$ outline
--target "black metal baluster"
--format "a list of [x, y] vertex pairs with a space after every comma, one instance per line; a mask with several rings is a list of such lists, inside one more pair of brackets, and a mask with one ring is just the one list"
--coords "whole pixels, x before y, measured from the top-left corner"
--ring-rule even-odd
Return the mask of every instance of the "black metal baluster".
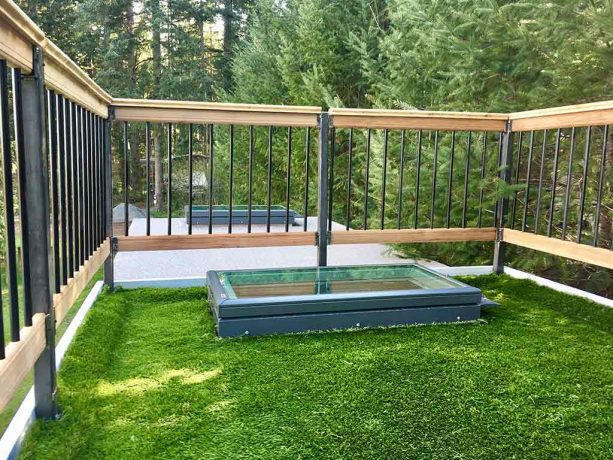
[[72, 154], [72, 173], [71, 175], [73, 183], [73, 208], [74, 218], [73, 222], [74, 228], [74, 264], [75, 270], [79, 270], [81, 257], [80, 253], [81, 245], [80, 241], [81, 239], [80, 224], [81, 220], [80, 209], [80, 187], [78, 171], [79, 171], [78, 164], [79, 151], [78, 134], [77, 105], [73, 102], [71, 105], [71, 141], [73, 149]]
[[57, 119], [56, 115], [57, 101], [54, 91], [47, 91], [48, 126], [51, 190], [52, 197], [51, 201], [52, 215], [52, 233], [53, 265], [54, 275], [53, 279], [54, 289], [54, 293], [59, 293], [61, 288], [60, 279], [59, 230], [59, 216], [58, 177], [57, 179], [58, 169], [57, 136]]
[[570, 200], [570, 195], [572, 184], [572, 168], [574, 156], [575, 144], [575, 127], [573, 127], [571, 131], [570, 149], [567, 175], [566, 186], [563, 215], [562, 230], [561, 239], [564, 240], [566, 239], [567, 230], [568, 208]]
[[89, 254], [92, 255], [95, 250], [95, 219], [94, 196], [95, 192], [94, 173], [95, 140], [93, 117], [93, 113], [88, 112], [89, 136], [89, 169], [88, 167], [89, 175], [88, 179], [90, 183], [89, 191], [90, 193], [89, 199], [90, 219], [90, 240], [91, 244]]
[[553, 226], [554, 210], [556, 190], [557, 185], [558, 169], [559, 156], [561, 133], [561, 129], [557, 128], [554, 157], [553, 176], [553, 180], [551, 196], [549, 212], [548, 223], [547, 236], [551, 238]]
[[229, 180], [229, 210], [228, 233], [231, 234], [232, 232], [233, 206], [233, 198], [234, 176], [234, 126], [230, 124], [230, 144], [229, 161], [230, 165]]
[[581, 243], [582, 238], [583, 224], [584, 209], [586, 193], [587, 189], [587, 185], [589, 162], [591, 143], [591, 131], [592, 129], [590, 125], [586, 131], [586, 139], [584, 159], [583, 175], [582, 179], [580, 200], [578, 220], [578, 224], [577, 243]]
[[537, 199], [535, 220], [535, 224], [534, 233], [537, 234], [539, 225], [541, 205], [542, 199], [542, 191], [544, 176], [544, 171], [546, 160], [547, 136], [547, 132], [546, 128], [543, 132], [543, 142], [541, 154], [541, 160], [539, 178], [539, 183], [537, 193]]
[[482, 225], [483, 197], [484, 198], [484, 183], [486, 169], [487, 139], [487, 132], [483, 132], [483, 142], [481, 160], [480, 188], [479, 193], [478, 219], [478, 227], [480, 228]]
[[[503, 148], [503, 137], [504, 133], [500, 131], [498, 141], [498, 153], [496, 166], [497, 170], [498, 179], [500, 179], [501, 173], [501, 167]], [[495, 228], [497, 225], [497, 217], [499, 213], [498, 211], [499, 205], [499, 188], [498, 183], [496, 187], [495, 205], [493, 219], [494, 220], [493, 225]]]
[[87, 167], [87, 125], [85, 115], [85, 109], [81, 107], [80, 111], [81, 131], [80, 130], [81, 143], [80, 180], [82, 185], [82, 193], [81, 200], [82, 212], [81, 231], [83, 235], [83, 240], [82, 255], [83, 259], [81, 263], [83, 265], [88, 258], [89, 239], [88, 224], [88, 207], [87, 203], [88, 191], [88, 183], [86, 175]]
[[90, 197], [91, 183], [89, 179], [89, 170], [91, 166], [90, 161], [90, 142], [89, 138], [90, 134], [89, 119], [87, 110], [83, 109], [83, 114], [84, 132], [83, 136], [84, 148], [83, 154], [84, 158], [83, 173], [83, 183], [85, 184], [84, 197], [84, 202], [85, 218], [83, 223], [86, 236], [85, 259], [88, 260], [91, 253], [91, 247], [90, 216], [91, 209], [90, 202]]
[[87, 159], [88, 151], [86, 111], [81, 107], [80, 115], [81, 123], [81, 142], [82, 148], [80, 170], [82, 189], [82, 199], [81, 199], [83, 215], [81, 224], [83, 236], [83, 265], [88, 258], [89, 242], [88, 219], [89, 214], [88, 203], [88, 189], [89, 185], [87, 179]]
[[310, 127], [307, 127], [306, 132], [306, 141], [305, 164], [305, 187], [304, 204], [304, 208], [303, 231], [307, 232], [308, 218], [308, 213], [309, 181], [309, 175], [310, 153], [310, 145], [311, 139]]
[[100, 187], [99, 180], [98, 155], [99, 157], [99, 134], [98, 117], [93, 113], [91, 114], [92, 130], [93, 137], [92, 138], [92, 185], [92, 202], [93, 218], [92, 223], [93, 227], [93, 240], [94, 242], [92, 252], [96, 251], [100, 243], [99, 222], [100, 218], [99, 207], [99, 199], [98, 201]]
[[268, 139], [268, 170], [267, 193], [267, 215], [266, 232], [269, 233], [271, 226], [271, 210], [272, 188], [272, 164], [273, 142], [273, 130], [272, 126], [269, 126]]
[[15, 149], [17, 162], [19, 201], [22, 245], [22, 273], [24, 316], [24, 326], [32, 326], [32, 310], [30, 268], [28, 262], [30, 257], [29, 228], [28, 214], [26, 210], [26, 185], [27, 181], [25, 167], [24, 137], [24, 116], [22, 100], [21, 73], [20, 69], [13, 69], [13, 105], [15, 136]]
[[291, 164], [292, 142], [292, 128], [288, 126], [288, 153], [287, 166], [286, 189], [286, 205], [285, 232], [289, 232], [289, 224], [290, 202], [290, 197], [291, 175]]
[[129, 160], [128, 137], [128, 123], [124, 121], [123, 128], [123, 140], [124, 162], [124, 229], [124, 235], [128, 237], [129, 231], [129, 216], [128, 212], [129, 194]]
[[448, 187], [447, 203], [446, 218], [446, 227], [449, 228], [450, 226], [451, 202], [452, 196], [453, 175], [454, 165], [455, 142], [456, 134], [455, 129], [452, 133], [449, 168]]
[[346, 230], [350, 230], [351, 212], [351, 196], [352, 180], [353, 158], [353, 128], [350, 128], [349, 134], [348, 169], [348, 183], [346, 203]]
[[214, 129], [213, 124], [209, 124], [209, 170], [208, 193], [208, 208], [209, 218], [208, 233], [211, 234], [213, 233], [213, 189], [214, 185], [213, 181], [214, 165]]
[[97, 116], [98, 128], [98, 183], [99, 187], [98, 194], [98, 244], [101, 245], [105, 238], [105, 234], [104, 217], [105, 213], [104, 202], [105, 193], [104, 182], [104, 166], [103, 162], [104, 144], [104, 122], [101, 116]]
[[435, 210], [436, 191], [437, 185], [437, 170], [439, 147], [439, 131], [436, 129], [434, 137], [434, 150], [433, 167], [432, 184], [431, 201], [430, 224], [430, 228], [434, 228]]
[[600, 170], [598, 185], [598, 189], [596, 207], [594, 221], [594, 231], [593, 246], [598, 247], [598, 242], [600, 218], [602, 198], [605, 180], [606, 160], [609, 129], [609, 125], [605, 125], [604, 128], [603, 143], [601, 155]]
[[8, 92], [8, 69], [6, 61], [0, 59], [0, 141], [3, 158], [2, 165], [3, 169], [5, 241], [7, 268], [8, 306], [11, 341], [16, 342], [20, 340], [19, 331], [19, 306], [17, 276], [17, 264], [15, 236], [14, 201], [14, 192], [12, 172], [11, 144], [9, 115]]
[[168, 170], [168, 176], [167, 199], [167, 234], [170, 235], [172, 234], [172, 146], [172, 135], [173, 133], [172, 128], [172, 124], [168, 122], [167, 127], [167, 148]]
[[60, 207], [60, 228], [61, 242], [60, 251], [62, 264], [61, 269], [61, 284], [66, 286], [68, 278], [68, 271], [67, 256], [68, 252], [67, 243], [68, 239], [67, 236], [68, 232], [67, 227], [67, 207], [66, 178], [66, 162], [65, 121], [65, 113], [64, 105], [65, 101], [62, 95], [58, 95], [58, 134], [59, 170]]
[[90, 164], [89, 172], [90, 170], [91, 192], [90, 202], [91, 210], [91, 239], [92, 243], [91, 252], [93, 254], [97, 247], [97, 218], [96, 197], [97, 193], [96, 174], [96, 163], [97, 141], [97, 130], [94, 113], [89, 112], [90, 131], [91, 141]]
[[[251, 125], [249, 128], [249, 151], [248, 174], [248, 188], [249, 186], [248, 195], [248, 215], [247, 232], [251, 234], [252, 226], [252, 216], [253, 194], [253, 185], [254, 143], [254, 127]], [[308, 159], [307, 161], [307, 188], [308, 186]], [[307, 152], [308, 155], [308, 149]]]
[[531, 131], [530, 136], [530, 142], [528, 154], [527, 165], [526, 181], [525, 194], [525, 202], [523, 214], [522, 227], [522, 231], [526, 231], [527, 227], [528, 207], [530, 199], [530, 186], [531, 178], [532, 160], [534, 145], [534, 131]]
[[468, 178], [470, 171], [470, 152], [471, 150], [472, 134], [470, 130], [467, 135], [467, 144], [465, 165], [464, 178], [463, 206], [462, 211], [462, 228], [466, 228], [467, 221], [466, 217], [467, 209], [468, 187]]
[[99, 147], [98, 142], [98, 138], [99, 134], [98, 129], [97, 116], [93, 113], [91, 114], [92, 132], [92, 168], [91, 166], [92, 174], [92, 212], [93, 210], [92, 225], [93, 232], [92, 236], [94, 244], [93, 245], [92, 252], [96, 251], [99, 245], [99, 217], [98, 198], [99, 194], [98, 171], [98, 151]]
[[74, 152], [72, 125], [72, 102], [66, 98], [65, 103], [65, 118], [66, 135], [65, 139], [66, 149], [66, 170], [67, 202], [68, 248], [68, 277], [73, 278], [75, 269], [74, 262], [74, 243], [75, 239], [74, 234], [76, 227], [74, 217], [73, 200], [74, 200], [72, 179], [73, 175], [72, 167]]
[[188, 208], [187, 212], [188, 228], [188, 234], [191, 235], [193, 231], [193, 163], [193, 124], [190, 123], [188, 126]]
[[98, 179], [98, 194], [97, 198], [98, 206], [98, 245], [102, 244], [104, 237], [104, 227], [103, 218], [104, 214], [103, 201], [104, 194], [103, 177], [103, 166], [102, 162], [103, 150], [103, 126], [101, 117], [97, 115], [98, 133], [98, 146], [97, 165]]
[[[151, 123], [146, 121], [145, 130], [145, 139], [146, 161], [146, 232], [146, 236], [150, 236], [151, 230], [151, 173], [150, 169], [151, 163]], [[191, 235], [191, 187], [190, 189], [190, 198], [189, 221], [189, 230]], [[191, 186], [191, 129], [192, 125], [190, 123], [190, 188]]]
[[369, 187], [370, 159], [371, 137], [371, 130], [369, 127], [367, 131], [366, 156], [366, 162], [365, 181], [364, 204], [363, 229], [368, 229], [368, 199]]
[[328, 183], [329, 184], [328, 191], [328, 231], [331, 231], [332, 227], [332, 221], [333, 217], [332, 212], [333, 208], [334, 182], [334, 174], [335, 152], [335, 128], [331, 128], [330, 133], [330, 148], [329, 152], [330, 170], [330, 175]]
[[[519, 176], [521, 164], [521, 159], [523, 136], [523, 132], [520, 130], [518, 138], [518, 152], [515, 173], [514, 181], [514, 185], [519, 185]], [[514, 229], [515, 227], [516, 216], [516, 212], [518, 197], [518, 192], [515, 190], [513, 199], [511, 217], [511, 228]]]
[[388, 146], [388, 129], [385, 129], [384, 132], [383, 160], [382, 169], [382, 184], [381, 207], [381, 220], [380, 227], [382, 231], [385, 227], [385, 213], [386, 191], [387, 168]]
[[399, 178], [398, 204], [397, 229], [400, 229], [401, 225], [402, 209], [402, 203], [403, 185], [404, 173], [405, 151], [405, 145], [406, 131], [403, 129], [401, 132], [401, 142], [400, 155]]
[[420, 174], [422, 154], [422, 132], [421, 128], [418, 132], [418, 150], [417, 159], [416, 174], [415, 197], [414, 222], [413, 228], [417, 228], [418, 224], [418, 209], [419, 203], [420, 181]]

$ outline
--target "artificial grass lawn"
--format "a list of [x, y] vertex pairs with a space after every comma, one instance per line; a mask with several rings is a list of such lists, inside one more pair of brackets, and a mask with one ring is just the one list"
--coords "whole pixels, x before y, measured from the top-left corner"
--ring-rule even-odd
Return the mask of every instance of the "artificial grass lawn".
[[487, 311], [481, 321], [472, 324], [411, 327], [226, 340], [215, 338], [212, 320], [206, 308], [203, 289], [122, 291], [101, 296], [65, 359], [59, 381], [62, 419], [36, 424], [24, 445], [23, 458], [378, 458], [612, 458], [613, 310], [522, 281], [493, 275], [466, 279], [505, 306]]

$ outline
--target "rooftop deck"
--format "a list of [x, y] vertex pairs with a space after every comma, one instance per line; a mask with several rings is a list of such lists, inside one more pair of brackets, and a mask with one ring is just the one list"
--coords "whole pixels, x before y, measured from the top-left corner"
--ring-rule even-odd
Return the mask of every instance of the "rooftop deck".
[[[24, 431], [32, 416], [47, 421], [38, 423], [26, 446], [25, 457], [138, 456], [209, 457], [342, 457], [359, 451], [363, 457], [410, 456], [418, 452], [433, 457], [605, 456], [610, 451], [610, 414], [611, 310], [503, 276], [509, 247], [527, 248], [556, 258], [563, 267], [585, 264], [600, 270], [613, 270], [613, 190], [610, 179], [613, 154], [613, 100], [515, 113], [480, 113], [330, 108], [126, 99], [113, 98], [72, 61], [11, 1], [0, 0], [0, 134], [4, 254], [0, 304], [0, 411], [15, 406], [34, 380]], [[469, 243], [489, 254], [495, 275], [468, 280], [504, 306], [475, 324], [393, 329], [223, 341], [214, 338], [202, 290], [112, 292], [116, 283], [124, 280], [203, 277], [207, 269], [389, 262], [388, 244]], [[74, 314], [75, 306], [98, 276], [109, 289], [93, 309], [57, 380], [55, 351], [57, 329]], [[212, 225], [214, 205], [247, 211], [248, 224]], [[192, 213], [179, 217], [194, 205], [208, 211], [208, 225], [196, 226]], [[127, 205], [138, 205], [145, 217], [131, 222]], [[281, 224], [270, 221], [272, 208], [287, 210]], [[113, 206], [123, 204], [124, 218], [114, 226]], [[253, 222], [254, 209], [265, 210], [265, 224]], [[288, 216], [291, 210], [302, 216], [293, 227]]]

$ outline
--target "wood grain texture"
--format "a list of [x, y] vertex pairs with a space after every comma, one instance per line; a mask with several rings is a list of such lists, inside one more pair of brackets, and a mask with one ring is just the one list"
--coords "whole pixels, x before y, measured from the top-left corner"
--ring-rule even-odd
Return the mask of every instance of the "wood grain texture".
[[332, 127], [344, 128], [403, 129], [428, 129], [451, 130], [498, 131], [504, 130], [508, 115], [496, 113], [446, 112], [422, 111], [416, 110], [338, 109], [330, 109]]
[[108, 238], [79, 269], [74, 278], [69, 279], [67, 285], [62, 286], [60, 293], [54, 294], [53, 298], [53, 302], [56, 324], [60, 324], [70, 309], [83, 291], [89, 282], [110, 255], [110, 241]]
[[613, 100], [590, 103], [572, 105], [527, 111], [517, 112], [509, 114], [513, 131], [519, 131], [536, 130], [556, 128], [579, 127], [604, 125], [613, 123]]
[[569, 241], [566, 241], [511, 229], [505, 228], [503, 231], [503, 241], [507, 243], [578, 261], [606, 268], [613, 269], [613, 251], [607, 249], [594, 247]]
[[219, 248], [271, 247], [276, 246], [300, 246], [315, 245], [315, 232], [276, 232], [272, 233], [213, 234], [183, 235], [139, 236], [117, 236], [117, 251], [145, 251], [178, 250]]
[[20, 332], [20, 342], [10, 342], [6, 348], [6, 358], [0, 361], [0, 412], [4, 409], [13, 396], [23, 380], [33, 367], [36, 361], [44, 349], [46, 341], [45, 334], [45, 319], [46, 315], [42, 313], [36, 313], [32, 319], [32, 326], [23, 328]]
[[411, 229], [369, 230], [331, 231], [331, 244], [355, 244], [378, 243], [408, 243], [441, 242], [482, 241], [495, 241], [496, 233], [496, 228], [437, 228], [433, 229]]
[[244, 112], [245, 111], [279, 113], [303, 113], [318, 114], [323, 110], [319, 107], [315, 106], [293, 106], [281, 105], [259, 104], [235, 103], [202, 102], [196, 101], [163, 100], [145, 99], [113, 98], [113, 106], [129, 108], [138, 107], [149, 108], [168, 109], [173, 108], [177, 109], [210, 110], [224, 110]]
[[4, 17], [0, 16], [0, 59], [5, 59], [10, 66], [23, 69], [28, 72], [32, 70], [32, 46], [29, 40], [16, 30]]
[[257, 105], [248, 110], [221, 107], [213, 108], [209, 107], [195, 108], [189, 108], [133, 106], [113, 106], [115, 121], [140, 122], [147, 121], [159, 123], [199, 123], [270, 126], [316, 127], [318, 122], [318, 113], [294, 111], [284, 111], [272, 112], [268, 110], [257, 111]]
[[515, 112], [509, 114], [509, 120], [515, 120], [525, 118], [532, 118], [542, 116], [569, 114], [573, 114], [613, 108], [613, 100], [608, 100], [602, 101], [588, 103], [562, 106], [540, 109]]

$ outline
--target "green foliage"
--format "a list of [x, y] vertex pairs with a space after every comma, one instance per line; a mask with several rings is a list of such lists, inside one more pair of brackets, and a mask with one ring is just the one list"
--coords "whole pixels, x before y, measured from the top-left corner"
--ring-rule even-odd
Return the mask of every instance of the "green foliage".
[[[504, 112], [605, 99], [613, 96], [613, 5], [610, 1], [470, 0], [184, 0], [38, 1], [19, 2], [56, 42], [114, 96], [144, 97], [303, 105]], [[497, 178], [497, 133], [489, 134], [484, 152], [482, 134], [475, 132], [470, 158], [466, 153], [466, 133], [458, 132], [452, 171], [450, 132], [441, 133], [436, 173], [434, 169], [434, 132], [425, 132], [418, 172], [416, 132], [407, 132], [404, 171], [400, 172], [400, 133], [390, 131], [387, 163], [384, 159], [383, 131], [373, 129], [369, 175], [366, 179], [366, 132], [355, 129], [350, 197], [348, 130], [336, 130], [332, 218], [360, 229], [366, 200], [367, 228], [385, 227], [392, 228], [398, 224], [396, 210], [401, 206], [400, 224], [404, 227], [419, 226], [460, 226], [464, 207], [468, 210], [466, 225], [491, 225], [498, 197], [519, 197], [520, 204], [528, 202], [527, 229], [534, 230], [537, 186], [527, 193], [520, 187], [509, 187]], [[130, 176], [130, 201], [142, 205], [145, 196], [144, 125], [132, 123], [129, 136]], [[228, 204], [229, 138], [226, 127], [219, 127], [215, 137], [214, 204]], [[285, 203], [287, 132], [276, 128], [273, 133], [272, 204]], [[306, 177], [304, 129], [293, 132], [291, 206], [301, 212]], [[248, 194], [248, 136], [245, 128], [235, 128], [235, 204], [245, 204]], [[267, 128], [255, 128], [254, 204], [265, 204], [267, 199]], [[164, 162], [166, 139], [164, 126], [153, 126], [152, 160], [162, 172], [156, 185], [158, 212], [166, 207], [167, 168]], [[584, 226], [587, 240], [594, 234], [594, 205], [601, 166], [592, 153], [588, 177]], [[173, 211], [186, 205], [187, 162], [178, 160], [173, 171]], [[577, 151], [572, 166], [569, 227], [576, 228], [582, 155]], [[123, 146], [119, 129], [114, 137], [115, 202], [123, 202]], [[570, 133], [562, 132], [556, 209], [562, 209]], [[208, 138], [197, 132], [195, 143], [202, 149], [194, 170], [208, 175]], [[550, 259], [535, 257], [529, 260], [509, 259], [541, 274], [556, 266]], [[187, 152], [186, 127], [176, 126], [173, 158], [185, 158]], [[612, 210], [610, 174], [605, 175], [603, 215]], [[540, 212], [545, 216], [551, 193], [549, 176], [545, 178]], [[602, 218], [601, 239], [611, 245], [612, 221]], [[586, 278], [612, 280], [606, 272], [580, 267]], [[551, 167], [555, 131], [548, 132], [545, 163]], [[438, 255], [428, 249], [426, 256], [441, 260], [457, 260], [443, 245]], [[537, 179], [541, 138], [537, 139], [532, 180]], [[602, 134], [600, 128], [593, 129], [593, 153], [600, 149]], [[309, 213], [315, 213], [315, 182], [310, 180]], [[556, 212], [552, 223], [554, 236], [560, 236], [562, 217]], [[520, 178], [526, 177], [527, 142], [525, 138]], [[467, 253], [467, 259], [482, 260], [485, 255], [477, 250]], [[315, 173], [316, 145], [313, 140], [310, 172]], [[585, 130], [576, 130], [576, 145], [584, 143]], [[206, 193], [196, 192], [195, 203], [205, 203]], [[383, 194], [382, 172], [386, 167], [387, 187]], [[485, 175], [481, 177], [481, 158], [485, 158]], [[463, 171], [469, 171], [465, 195]], [[609, 170], [613, 156], [613, 149], [607, 157]], [[451, 182], [451, 201], [445, 198]]]
[[603, 388], [610, 379], [612, 310], [517, 279], [490, 276], [465, 279], [503, 307], [488, 310], [480, 321], [470, 324], [409, 327], [226, 340], [217, 339], [203, 290], [138, 290], [104, 294], [94, 307], [66, 357], [59, 375], [59, 401], [64, 413], [59, 421], [38, 421], [26, 440], [22, 458], [272, 458], [553, 458], [608, 458], [611, 454], [609, 395]]

